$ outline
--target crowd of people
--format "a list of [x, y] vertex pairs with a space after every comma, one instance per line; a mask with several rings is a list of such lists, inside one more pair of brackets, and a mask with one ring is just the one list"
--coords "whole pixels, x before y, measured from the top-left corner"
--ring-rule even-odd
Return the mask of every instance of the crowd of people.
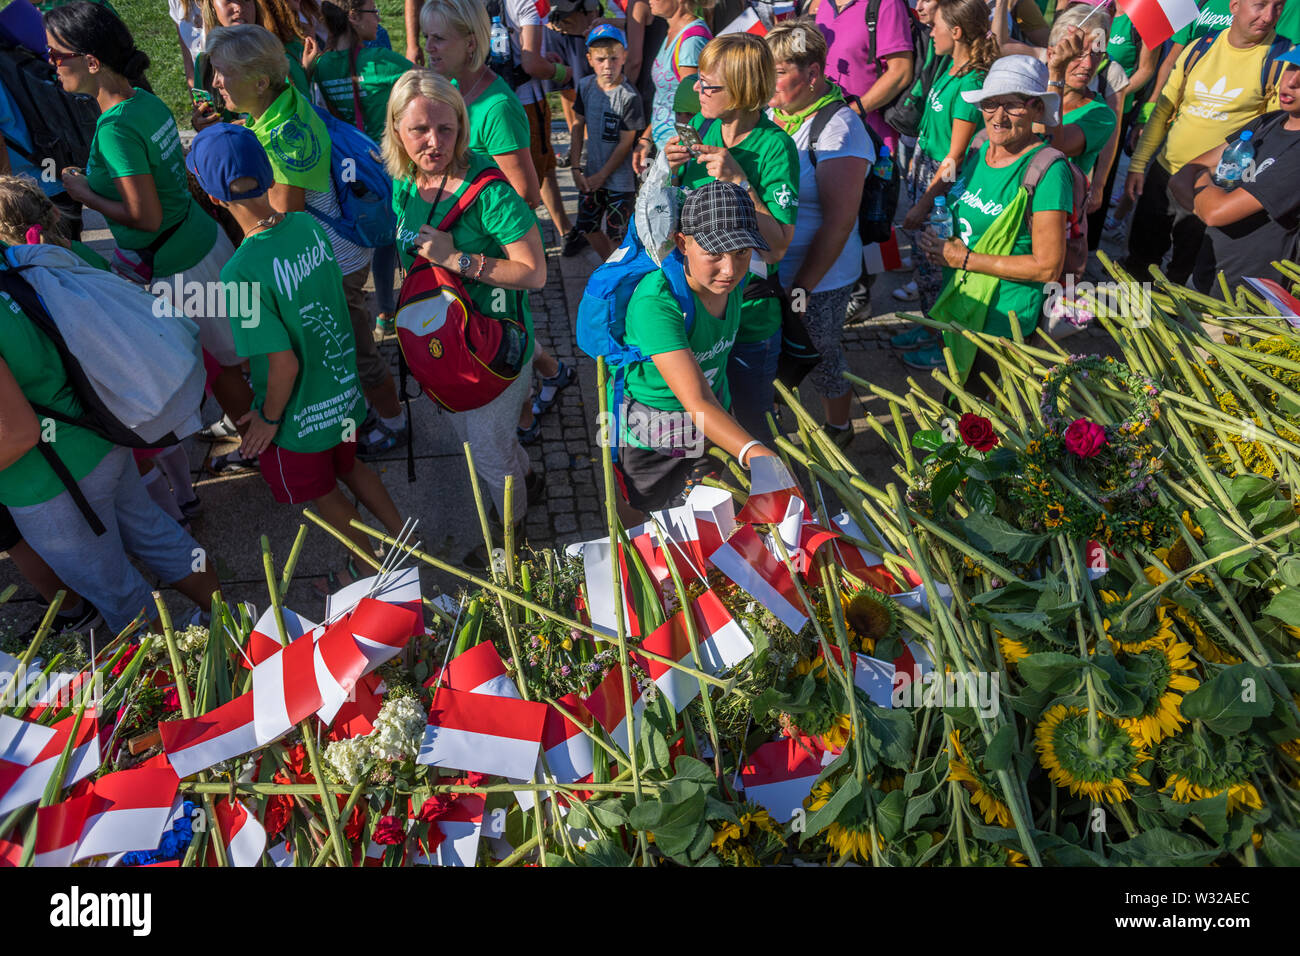
[[[176, 63], [191, 88], [194, 141], [184, 150], [176, 120], [145, 78], [151, 64], [107, 1], [41, 4], [44, 35], [23, 42], [49, 61], [63, 92], [92, 100], [98, 112], [85, 162], [45, 175], [19, 101], [0, 87], [0, 203], [0, 239], [6, 246], [61, 245], [67, 262], [107, 272], [167, 299], [158, 320], [192, 324], [215, 408], [208, 436], [239, 438], [239, 449], [207, 463], [214, 474], [259, 471], [277, 503], [311, 506], [362, 549], [371, 545], [349, 525], [361, 506], [393, 534], [403, 518], [368, 459], [409, 444], [411, 425], [377, 337], [429, 334], [403, 320], [402, 278], [426, 263], [467, 316], [502, 326], [508, 368], [479, 403], [443, 402], [492, 502], [495, 522], [519, 524], [546, 482], [523, 449], [574, 373], [535, 338], [529, 294], [546, 284], [547, 258], [536, 208], [543, 205], [566, 257], [590, 246], [610, 271], [624, 269], [648, 238], [632, 227], [639, 190], [666, 190], [681, 197], [677, 220], [610, 324], [624, 360], [610, 380], [623, 519], [672, 504], [716, 467], [712, 443], [747, 467], [773, 445], [777, 383], [809, 383], [821, 399], [827, 437], [846, 448], [854, 438], [843, 326], [872, 307], [868, 248], [893, 221], [910, 242], [913, 279], [892, 292], [896, 307], [1002, 338], [1077, 327], [1083, 307], [1051, 290], [1083, 275], [1104, 234], [1128, 245], [1124, 265], [1141, 281], [1153, 266], [1206, 292], [1271, 273], [1272, 260], [1296, 257], [1300, 204], [1291, 152], [1300, 138], [1300, 4], [1273, 0], [1203, 0], [1199, 19], [1156, 45], [1107, 0], [808, 0], [790, 15], [764, 0], [490, 0], [405, 0], [405, 54], [393, 50], [374, 0], [169, 0], [179, 47]], [[60, 623], [82, 625], [101, 616], [116, 631], [150, 608], [150, 586], [130, 558], [204, 607], [219, 585], [188, 528], [200, 508], [182, 445], [122, 448], [90, 423], [66, 358], [5, 291], [0, 316], [0, 543], [42, 595], [69, 590]], [[392, 197], [389, 232], [376, 238], [354, 221], [337, 122], [369, 137]], [[915, 324], [890, 340], [910, 368], [955, 367], [976, 386], [997, 373], [964, 337]], [[79, 243], [83, 207], [107, 219], [116, 249], [107, 261]], [[552, 144], [552, 93], [571, 133], [566, 157]], [[351, 559], [319, 584], [326, 593], [363, 573]], [[195, 285], [227, 289], [222, 308], [179, 291]], [[578, 203], [567, 209], [556, 175], [571, 165]], [[463, 557], [479, 570], [491, 560], [481, 547]], [[442, 337], [428, 349], [475, 349]]]

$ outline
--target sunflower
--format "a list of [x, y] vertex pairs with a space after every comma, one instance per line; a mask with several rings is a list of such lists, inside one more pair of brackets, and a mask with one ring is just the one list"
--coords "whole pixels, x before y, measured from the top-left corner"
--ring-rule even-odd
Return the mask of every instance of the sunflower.
[[892, 636], [899, 628], [899, 613], [897, 604], [883, 592], [867, 587], [857, 592], [844, 606], [845, 622], [852, 635], [859, 639], [866, 653], [872, 653], [877, 642]]
[[1016, 868], [1021, 868], [1028, 867], [1028, 862], [1026, 857], [1020, 852], [1007, 848], [1006, 851], [1007, 859], [1006, 866]]
[[1058, 704], [1046, 712], [1035, 731], [1035, 745], [1040, 754], [1040, 761], [1057, 787], [1067, 788], [1074, 797], [1082, 795], [1099, 802], [1118, 803], [1130, 797], [1128, 783], [1147, 784], [1136, 768], [1149, 757], [1140, 738], [1105, 714], [1098, 714], [1098, 737], [1094, 740], [1089, 738], [1087, 709]]
[[820, 735], [820, 743], [823, 749], [829, 751], [837, 753], [843, 750], [853, 735], [851, 718], [849, 714], [839, 714], [835, 719], [831, 727]]
[[1238, 737], [1226, 738], [1200, 727], [1197, 731], [1188, 731], [1166, 740], [1160, 748], [1157, 761], [1167, 778], [1162, 791], [1170, 792], [1173, 800], [1183, 803], [1212, 798], [1227, 793], [1227, 812], [1232, 813], [1239, 809], [1262, 809], [1262, 798], [1249, 777], [1260, 767], [1264, 756], [1261, 748], [1247, 739]]
[[985, 778], [978, 771], [980, 761], [968, 759], [960, 741], [960, 731], [952, 731], [949, 737], [949, 770], [948, 779], [960, 782], [970, 794], [970, 801], [980, 809], [987, 824], [1009, 828], [1013, 825], [1008, 805], [1000, 797], [1000, 790], [995, 781]]
[[1149, 746], [1177, 732], [1187, 722], [1180, 712], [1182, 696], [1200, 686], [1198, 680], [1186, 673], [1197, 666], [1189, 657], [1192, 647], [1186, 643], [1171, 641], [1126, 656], [1126, 667], [1132, 670], [1140, 666], [1149, 677], [1145, 684], [1150, 694], [1145, 711], [1136, 717], [1117, 718], [1117, 722]]
[[1044, 523], [1047, 528], [1054, 528], [1058, 527], [1066, 520], [1065, 509], [1061, 503], [1054, 503], [1048, 505], [1044, 513]]
[[761, 858], [770, 856], [778, 846], [784, 842], [780, 828], [771, 817], [767, 810], [751, 803], [740, 804], [737, 824], [723, 820], [711, 843], [712, 848], [724, 862], [732, 865], [753, 867], [761, 865]]
[[1232, 666], [1241, 662], [1242, 658], [1224, 649], [1214, 641], [1194, 613], [1190, 610], [1169, 602], [1162, 602], [1162, 608], [1166, 608], [1182, 628], [1192, 637], [1197, 653], [1208, 662]]
[[1005, 636], [1001, 632], [997, 632], [997, 639], [1003, 658], [1007, 664], [1016, 664], [1031, 653], [1025, 642]]
[[[865, 863], [871, 861], [871, 821], [866, 815], [859, 815], [859, 819], [849, 820], [839, 819], [829, 825], [822, 834], [828, 847], [842, 859], [859, 860]], [[829, 781], [821, 781], [805, 801], [808, 810], [814, 813], [828, 802], [836, 787]], [[876, 841], [877, 847], [882, 850], [886, 847], [884, 841], [877, 834]]]
[[[1109, 616], [1103, 619], [1104, 632], [1115, 650], [1130, 654], [1136, 654], [1174, 642], [1177, 636], [1168, 612], [1164, 607], [1157, 607], [1155, 629], [1152, 633], [1135, 633], [1119, 629], [1119, 617], [1112, 620]], [[1104, 603], [1113, 604], [1123, 603], [1127, 598], [1121, 599], [1115, 591], [1101, 591], [1101, 596]]]

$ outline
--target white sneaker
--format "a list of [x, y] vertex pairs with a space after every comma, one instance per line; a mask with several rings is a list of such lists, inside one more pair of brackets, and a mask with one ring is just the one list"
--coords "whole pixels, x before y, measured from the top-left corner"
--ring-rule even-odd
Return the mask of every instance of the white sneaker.
[[897, 301], [904, 302], [916, 301], [919, 297], [917, 282], [913, 280], [902, 286], [893, 290], [891, 294]]

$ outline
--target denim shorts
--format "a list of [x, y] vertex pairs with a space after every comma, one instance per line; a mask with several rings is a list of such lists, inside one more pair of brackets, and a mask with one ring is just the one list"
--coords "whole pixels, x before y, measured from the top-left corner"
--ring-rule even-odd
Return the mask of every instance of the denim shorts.
[[156, 615], [151, 586], [127, 557], [134, 557], [163, 583], [174, 583], [203, 568], [206, 555], [193, 538], [150, 497], [141, 480], [130, 451], [115, 446], [94, 469], [77, 483], [83, 494], [106, 528], [104, 534], [96, 536], [67, 490], [42, 504], [9, 508], [22, 536], [70, 589], [82, 595], [98, 609], [115, 635], [144, 610], [150, 620]]

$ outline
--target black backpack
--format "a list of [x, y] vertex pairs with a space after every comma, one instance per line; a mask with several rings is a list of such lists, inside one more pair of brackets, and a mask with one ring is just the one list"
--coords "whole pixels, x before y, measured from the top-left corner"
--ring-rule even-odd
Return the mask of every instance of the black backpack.
[[[858, 220], [858, 230], [864, 244], [887, 242], [892, 232], [892, 224], [900, 194], [900, 176], [896, 157], [892, 157], [892, 175], [886, 180], [875, 175], [874, 166], [869, 167], [860, 202]], [[885, 144], [877, 132], [844, 100], [837, 100], [821, 107], [811, 120], [808, 151], [810, 164], [816, 169], [817, 161], [816, 144], [830, 119], [841, 109], [849, 109], [863, 125], [872, 143], [874, 152], [878, 157]]]
[[13, 100], [17, 111], [26, 124], [32, 147], [30, 151], [24, 150], [12, 138], [6, 141], [7, 147], [39, 168], [44, 167], [47, 160], [53, 160], [56, 175], [69, 167], [85, 167], [99, 112], [98, 105], [92, 97], [64, 92], [52, 65], [26, 48], [0, 41], [0, 82]]
[[[912, 80], [892, 99], [880, 108], [881, 115], [907, 96], [911, 91], [924, 62], [930, 34], [923, 26], [910, 6], [904, 4], [908, 19], [912, 44], [913, 66]], [[879, 14], [883, 0], [868, 0], [865, 17], [868, 33], [868, 58], [876, 62], [879, 74], [883, 74], [884, 66], [876, 54], [876, 48]]]

